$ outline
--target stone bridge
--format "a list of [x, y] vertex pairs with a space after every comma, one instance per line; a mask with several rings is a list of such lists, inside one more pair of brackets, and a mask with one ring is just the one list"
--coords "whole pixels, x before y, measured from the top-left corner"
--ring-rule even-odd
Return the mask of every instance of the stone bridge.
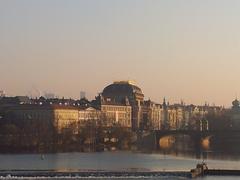
[[190, 130], [156, 130], [152, 133], [154, 133], [155, 141], [155, 147], [159, 148], [159, 142], [161, 138], [168, 136], [173, 136], [186, 135], [190, 137], [193, 141], [194, 142], [196, 147], [200, 146], [200, 145], [204, 139], [212, 137], [214, 137], [220, 140], [223, 138], [235, 138], [240, 140], [240, 130], [210, 130], [206, 131]]

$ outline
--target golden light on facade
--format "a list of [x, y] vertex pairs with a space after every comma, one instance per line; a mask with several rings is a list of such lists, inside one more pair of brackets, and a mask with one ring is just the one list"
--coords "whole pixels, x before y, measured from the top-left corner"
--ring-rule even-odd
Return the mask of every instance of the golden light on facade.
[[114, 84], [125, 84], [136, 85], [136, 82], [135, 82], [131, 80], [126, 80], [128, 81], [114, 81]]

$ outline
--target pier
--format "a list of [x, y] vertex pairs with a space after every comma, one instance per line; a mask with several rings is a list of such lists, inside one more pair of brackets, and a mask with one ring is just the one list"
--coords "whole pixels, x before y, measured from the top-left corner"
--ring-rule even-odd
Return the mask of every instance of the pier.
[[195, 169], [191, 169], [191, 178], [194, 178], [202, 176], [240, 176], [240, 170], [223, 169], [208, 169], [207, 165], [205, 164], [207, 163], [200, 163], [199, 165], [198, 163]]
[[204, 163], [197, 164], [196, 168], [195, 169], [191, 169], [190, 173], [191, 171], [191, 178], [196, 178], [197, 177], [206, 175], [206, 173], [208, 169], [207, 165], [205, 164], [207, 163], [202, 162]]

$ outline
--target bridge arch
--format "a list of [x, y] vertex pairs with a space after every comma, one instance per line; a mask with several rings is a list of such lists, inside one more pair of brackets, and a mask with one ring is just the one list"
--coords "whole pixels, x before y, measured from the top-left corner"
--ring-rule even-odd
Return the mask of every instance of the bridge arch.
[[[199, 131], [178, 130], [169, 130], [167, 131], [156, 131], [156, 135], [155, 133], [156, 139], [156, 145], [157, 149], [163, 149], [170, 148], [174, 145], [181, 145], [181, 142], [185, 142], [189, 147], [190, 148], [203, 149], [208, 150], [210, 147], [210, 141], [213, 136], [211, 133]], [[184, 143], [182, 143], [182, 146], [184, 146]]]

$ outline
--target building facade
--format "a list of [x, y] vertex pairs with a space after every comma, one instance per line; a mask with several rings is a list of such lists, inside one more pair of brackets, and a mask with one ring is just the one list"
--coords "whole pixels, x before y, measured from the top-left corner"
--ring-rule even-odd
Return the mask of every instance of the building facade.
[[122, 104], [128, 102], [131, 107], [131, 125], [133, 130], [136, 130], [140, 128], [141, 116], [141, 104], [143, 104], [144, 98], [144, 94], [143, 94], [141, 89], [132, 82], [130, 81], [118, 81], [111, 84], [104, 88], [102, 94], [101, 94], [104, 100], [111, 102], [113, 104]]
[[141, 106], [141, 122], [140, 129], [156, 130], [160, 130], [162, 127], [162, 116], [163, 110], [162, 105], [158, 104], [155, 103], [150, 100], [146, 101], [144, 101], [144, 102]]
[[131, 124], [132, 116], [131, 118], [132, 110], [130, 105], [128, 105], [106, 104], [102, 104], [101, 107], [102, 114], [102, 118], [106, 120], [106, 122], [107, 126], [111, 126], [115, 124], [117, 124], [121, 126], [121, 127], [128, 128], [132, 128], [132, 122]]
[[47, 127], [52, 127], [56, 129], [58, 133], [61, 133], [64, 129], [72, 127], [72, 125], [78, 122], [79, 121], [78, 114], [78, 109], [73, 107], [65, 106], [53, 106], [47, 105], [49, 106], [33, 105], [29, 104], [27, 105], [20, 105], [9, 107], [6, 114], [5, 121], [19, 125], [20, 127], [23, 126], [30, 124], [36, 124], [41, 123], [41, 124], [46, 126]]
[[227, 114], [230, 120], [230, 128], [234, 130], [239, 130], [240, 128], [240, 101], [239, 103], [238, 99], [235, 99], [232, 103], [232, 107], [228, 112], [227, 110]]
[[79, 109], [79, 119], [80, 125], [83, 124], [85, 123], [83, 122], [91, 121], [95, 121], [96, 123], [101, 120], [102, 116], [102, 112], [99, 110], [95, 108], [91, 107], [86, 107], [88, 108], [82, 109], [83, 108]]

